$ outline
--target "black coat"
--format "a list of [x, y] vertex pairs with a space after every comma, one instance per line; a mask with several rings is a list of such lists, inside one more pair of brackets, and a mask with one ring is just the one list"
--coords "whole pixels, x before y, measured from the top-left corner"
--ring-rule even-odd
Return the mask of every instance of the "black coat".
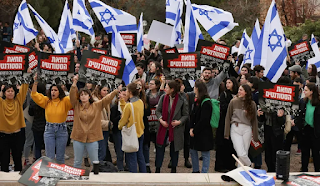
[[[300, 131], [303, 131], [304, 126], [305, 122], [306, 104], [304, 100], [305, 99], [301, 99], [299, 105], [299, 111], [298, 115], [295, 120], [295, 123], [298, 127]], [[318, 138], [320, 137], [320, 105], [317, 105], [314, 112], [314, 125], [313, 123], [314, 133], [315, 137]]]
[[39, 106], [32, 100], [30, 102], [30, 106], [28, 112], [30, 116], [34, 116], [34, 118], [32, 126], [32, 130], [36, 132], [44, 132], [46, 123], [45, 114], [45, 109], [44, 109]]
[[199, 151], [208, 151], [213, 150], [214, 145], [212, 128], [210, 124], [211, 117], [212, 113], [212, 105], [210, 101], [205, 101], [202, 106], [197, 104], [197, 102], [194, 103], [194, 114], [193, 119], [191, 123], [191, 128], [193, 128], [194, 137], [191, 137], [190, 142], [190, 148]]
[[152, 115], [151, 114], [151, 111], [148, 97], [147, 100], [147, 107], [144, 108], [144, 113], [143, 120], [145, 128], [144, 129], [144, 140], [143, 144], [149, 144], [150, 142], [150, 133], [149, 129], [148, 116]]
[[113, 124], [113, 126], [112, 130], [114, 133], [119, 132], [118, 125], [119, 122], [121, 118], [121, 114], [119, 110], [118, 109], [118, 103], [114, 105], [113, 105], [110, 110], [110, 119]]

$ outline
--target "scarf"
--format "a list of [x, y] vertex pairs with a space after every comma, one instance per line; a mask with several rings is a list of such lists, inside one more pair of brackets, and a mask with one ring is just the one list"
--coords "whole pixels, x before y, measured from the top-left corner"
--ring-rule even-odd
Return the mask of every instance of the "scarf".
[[[169, 125], [169, 140], [170, 142], [174, 141], [174, 136], [173, 127], [171, 123], [173, 118], [177, 103], [179, 98], [179, 94], [177, 93], [173, 102], [170, 113], [170, 117], [168, 121], [168, 114], [169, 102], [170, 100], [169, 95], [165, 95], [162, 107], [162, 120], [167, 122]], [[157, 137], [157, 144], [162, 145], [163, 145], [166, 134], [167, 128], [160, 124]]]

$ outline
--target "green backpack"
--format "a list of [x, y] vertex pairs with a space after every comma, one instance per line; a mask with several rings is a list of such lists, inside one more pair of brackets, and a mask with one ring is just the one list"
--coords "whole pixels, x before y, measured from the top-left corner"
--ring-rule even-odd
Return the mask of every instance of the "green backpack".
[[220, 116], [220, 102], [218, 101], [219, 100], [206, 98], [202, 101], [201, 106], [202, 106], [204, 102], [210, 100], [212, 105], [212, 113], [210, 121], [210, 124], [212, 128], [218, 128]]

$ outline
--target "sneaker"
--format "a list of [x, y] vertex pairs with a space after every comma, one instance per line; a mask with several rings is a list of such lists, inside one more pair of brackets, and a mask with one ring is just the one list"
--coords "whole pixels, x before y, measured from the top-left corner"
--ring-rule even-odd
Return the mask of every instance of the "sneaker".
[[65, 154], [64, 157], [65, 160], [71, 159], [70, 158], [69, 156]]
[[28, 166], [26, 165], [30, 164], [29, 159], [25, 159], [24, 164], [24, 166]]
[[297, 155], [301, 155], [301, 149], [298, 149], [296, 153], [294, 154]]

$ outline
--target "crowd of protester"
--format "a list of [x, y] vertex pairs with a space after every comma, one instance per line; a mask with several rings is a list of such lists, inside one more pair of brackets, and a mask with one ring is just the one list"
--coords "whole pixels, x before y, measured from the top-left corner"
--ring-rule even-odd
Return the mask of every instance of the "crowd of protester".
[[[274, 111], [266, 108], [265, 104], [259, 101], [259, 83], [269, 81], [264, 75], [264, 67], [259, 65], [252, 69], [247, 63], [240, 68], [243, 57], [236, 55], [239, 45], [238, 40], [232, 48], [233, 53], [228, 59], [231, 64], [229, 68], [215, 68], [205, 67], [202, 71], [201, 78], [196, 80], [193, 89], [188, 80], [177, 79], [173, 80], [166, 80], [162, 72], [163, 59], [160, 48], [166, 48], [157, 46], [132, 55], [138, 72], [126, 87], [124, 83], [114, 90], [107, 86], [97, 86], [94, 82], [80, 83], [78, 74], [82, 52], [92, 47], [103, 48], [110, 52], [108, 37], [97, 35], [92, 45], [87, 38], [82, 37], [75, 41], [75, 72], [72, 85], [48, 85], [38, 82], [36, 74], [31, 84], [13, 85], [5, 84], [1, 86], [0, 134], [1, 156], [1, 171], [9, 172], [10, 155], [12, 155], [15, 171], [21, 171], [24, 165], [31, 163], [41, 157], [41, 151], [44, 147], [46, 156], [64, 164], [66, 157], [66, 148], [69, 138], [73, 140], [74, 160], [74, 167], [80, 168], [84, 158], [88, 167], [95, 161], [112, 161], [109, 146], [110, 140], [114, 145], [116, 156], [116, 165], [119, 171], [142, 172], [153, 172], [160, 173], [164, 158], [170, 158], [169, 166], [172, 173], [176, 173], [179, 155], [180, 151], [184, 150], [184, 165], [188, 168], [192, 168], [193, 173], [208, 173], [210, 164], [215, 163], [214, 170], [220, 172], [232, 171], [237, 165], [231, 154], [235, 154], [244, 165], [260, 169], [262, 164], [262, 154], [252, 157], [249, 152], [250, 143], [252, 139], [264, 143], [265, 159], [267, 171], [274, 172], [276, 163], [276, 151], [281, 150], [290, 151], [294, 135], [298, 142], [298, 149], [297, 154], [301, 154], [302, 165], [300, 170], [307, 172], [311, 150], [315, 171], [320, 172], [320, 104], [318, 87], [320, 83], [319, 76], [315, 65], [308, 65], [307, 69], [298, 62], [293, 62], [288, 58], [287, 67], [278, 83], [299, 85], [299, 113], [291, 118], [292, 130], [286, 135], [284, 131], [287, 113], [282, 109]], [[129, 127], [135, 123], [139, 147], [137, 152], [126, 153], [121, 150], [122, 142], [121, 131], [124, 126]], [[32, 41], [29, 45], [40, 51], [51, 53], [53, 50], [43, 32], [39, 32], [36, 42]], [[213, 110], [213, 106], [210, 99], [220, 100], [220, 118], [218, 128], [213, 130], [210, 124]], [[67, 114], [71, 108], [74, 112], [74, 119], [71, 134], [66, 123]], [[1, 29], [3, 41], [10, 41], [11, 31], [6, 23]], [[155, 150], [155, 169], [151, 171], [150, 164], [150, 153]], [[216, 162], [211, 162], [210, 153], [212, 149], [216, 151]], [[34, 118], [31, 123], [23, 112], [27, 109], [29, 115]], [[33, 147], [34, 159], [29, 161], [31, 145]], [[165, 148], [170, 148], [170, 157], [165, 157]], [[154, 150], [149, 147], [152, 141], [156, 145]], [[202, 159], [202, 168], [199, 167], [199, 159]], [[149, 117], [152, 112], [156, 113], [153, 117]], [[22, 164], [22, 151], [25, 160]], [[217, 42], [224, 44], [223, 39]]]

